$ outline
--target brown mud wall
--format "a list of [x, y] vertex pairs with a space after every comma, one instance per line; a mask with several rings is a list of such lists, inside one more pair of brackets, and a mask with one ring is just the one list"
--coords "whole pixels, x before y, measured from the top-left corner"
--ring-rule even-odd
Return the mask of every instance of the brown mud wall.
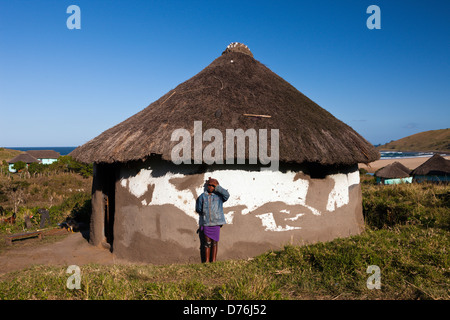
[[[359, 183], [349, 187], [349, 202], [331, 212], [326, 210], [327, 198], [334, 185], [334, 180], [328, 177], [313, 178], [300, 172], [301, 178], [309, 180], [309, 188], [306, 203], [320, 211], [320, 216], [307, 211], [303, 205], [289, 205], [279, 201], [264, 204], [246, 215], [239, 213], [245, 206], [223, 207], [226, 213], [234, 210], [233, 223], [222, 226], [217, 260], [248, 258], [272, 250], [277, 250], [287, 244], [300, 245], [331, 240], [358, 234], [363, 231], [362, 197]], [[132, 194], [117, 180], [115, 186], [115, 207], [113, 252], [119, 258], [132, 261], [158, 264], [175, 263], [198, 263], [202, 261], [202, 240], [198, 231], [197, 221], [172, 204], [154, 205], [142, 205], [142, 199], [151, 204], [153, 190], [151, 186], [140, 199]], [[256, 215], [272, 212], [278, 226], [285, 223], [283, 210], [290, 210], [294, 212], [306, 212], [293, 223], [301, 229], [282, 231], [266, 230], [261, 221]], [[195, 173], [171, 181], [182, 189], [195, 188], [205, 177], [204, 173]], [[230, 191], [233, 186], [228, 186]], [[348, 171], [356, 169], [352, 167]]]

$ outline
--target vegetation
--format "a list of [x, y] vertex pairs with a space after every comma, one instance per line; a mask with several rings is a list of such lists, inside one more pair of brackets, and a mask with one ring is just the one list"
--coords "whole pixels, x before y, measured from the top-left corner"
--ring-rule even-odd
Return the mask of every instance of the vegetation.
[[0, 224], [0, 233], [15, 233], [24, 231], [24, 224], [25, 216], [29, 216], [36, 229], [39, 225], [41, 216], [37, 213], [40, 208], [49, 210], [51, 226], [55, 226], [70, 217], [75, 217], [79, 220], [84, 222], [88, 221], [90, 210], [90, 194], [92, 182], [92, 165], [87, 165], [76, 162], [69, 156], [60, 156], [57, 161], [49, 165], [40, 164], [36, 163], [21, 167], [21, 171], [17, 173], [10, 173], [7, 169], [7, 163], [0, 175], [0, 219], [4, 219], [15, 215], [16, 224]]
[[0, 163], [3, 163], [3, 161], [7, 161], [24, 152], [17, 150], [9, 149], [1, 147], [0, 148]]
[[435, 130], [427, 131], [408, 136], [398, 140], [392, 141], [388, 143], [377, 147], [379, 150], [396, 151], [403, 151], [446, 152], [450, 152], [450, 130], [448, 127], [447, 129]]
[[[6, 274], [0, 277], [0, 299], [201, 299], [421, 299], [449, 299], [450, 279], [449, 237], [450, 227], [449, 209], [450, 199], [450, 187], [445, 185], [417, 184], [386, 186], [374, 184], [372, 178], [362, 177], [363, 202], [366, 230], [360, 235], [328, 242], [301, 246], [288, 245], [278, 251], [271, 251], [248, 260], [221, 261], [213, 264], [157, 265], [100, 265], [92, 264], [81, 266], [81, 289], [69, 290], [66, 285], [69, 276], [66, 272], [67, 267], [36, 266], [23, 271]], [[367, 268], [371, 265], [379, 266], [381, 273], [381, 289], [367, 289], [368, 276]], [[66, 203], [66, 210], [75, 207], [73, 203], [83, 203], [73, 198]]]

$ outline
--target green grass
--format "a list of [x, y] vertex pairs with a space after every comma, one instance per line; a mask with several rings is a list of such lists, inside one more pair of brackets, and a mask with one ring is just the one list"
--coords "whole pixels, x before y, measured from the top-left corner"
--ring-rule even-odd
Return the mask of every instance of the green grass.
[[[81, 267], [81, 288], [70, 290], [65, 285], [70, 275], [65, 272], [67, 267], [36, 266], [19, 272], [14, 272], [0, 276], [0, 299], [132, 299], [167, 300], [178, 299], [209, 300], [334, 299], [449, 299], [450, 286], [449, 223], [449, 186], [432, 185], [375, 186], [365, 182], [362, 186], [366, 231], [360, 235], [306, 246], [286, 246], [280, 251], [271, 251], [248, 260], [219, 261], [213, 264], [192, 264], [159, 266], [151, 265], [86, 265]], [[378, 265], [381, 273], [381, 289], [368, 289], [366, 283], [370, 275], [366, 271], [369, 265]]]

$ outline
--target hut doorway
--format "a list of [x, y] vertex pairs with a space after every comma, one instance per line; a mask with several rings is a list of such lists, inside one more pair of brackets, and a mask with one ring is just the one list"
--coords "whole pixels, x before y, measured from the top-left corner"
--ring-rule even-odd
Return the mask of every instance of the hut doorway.
[[112, 249], [113, 245], [114, 237], [115, 197], [115, 185], [116, 179], [115, 168], [107, 166], [103, 173], [104, 177], [103, 195], [104, 207], [104, 234], [107, 242]]
[[94, 164], [94, 174], [92, 190], [92, 212], [91, 216], [89, 242], [95, 246], [104, 245], [108, 245], [112, 252], [112, 248], [114, 240], [114, 233], [115, 211], [116, 194], [117, 166], [113, 164]]

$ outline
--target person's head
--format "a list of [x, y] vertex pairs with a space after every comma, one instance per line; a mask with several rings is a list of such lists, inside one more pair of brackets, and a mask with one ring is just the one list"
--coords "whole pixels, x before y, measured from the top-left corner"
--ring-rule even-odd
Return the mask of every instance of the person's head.
[[207, 191], [210, 193], [214, 192], [216, 186], [219, 184], [217, 180], [215, 179], [209, 178], [207, 181]]

